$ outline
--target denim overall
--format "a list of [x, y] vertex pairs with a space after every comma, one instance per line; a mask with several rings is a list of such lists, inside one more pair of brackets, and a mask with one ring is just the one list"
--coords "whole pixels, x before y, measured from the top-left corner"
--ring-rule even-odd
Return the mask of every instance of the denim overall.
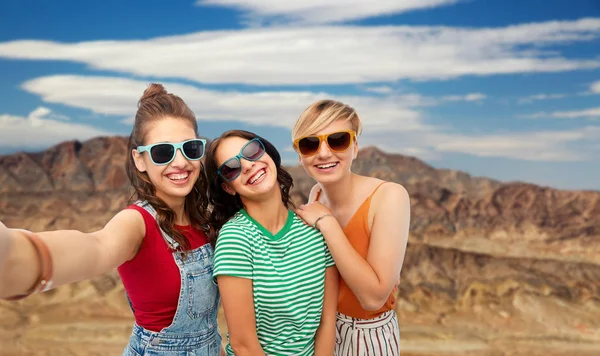
[[[217, 320], [217, 315], [220, 298], [217, 285], [212, 281], [214, 250], [209, 243], [188, 252], [188, 256], [184, 259], [181, 252], [173, 252], [173, 257], [179, 269], [181, 278], [181, 289], [177, 309], [171, 325], [158, 332], [146, 330], [135, 323], [129, 342], [122, 355], [127, 356], [144, 356], [149, 355], [172, 356], [220, 356], [221, 340]], [[156, 212], [152, 206], [146, 202], [137, 201], [135, 204], [143, 208], [156, 218]], [[178, 248], [179, 244], [159, 228], [163, 237], [168, 245], [173, 249]]]

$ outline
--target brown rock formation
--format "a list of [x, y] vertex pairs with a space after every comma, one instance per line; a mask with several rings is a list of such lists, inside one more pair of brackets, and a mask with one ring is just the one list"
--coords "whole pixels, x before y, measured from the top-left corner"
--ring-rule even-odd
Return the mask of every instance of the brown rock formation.
[[[600, 348], [600, 191], [564, 191], [522, 183], [505, 183], [452, 170], [436, 169], [413, 157], [387, 154], [373, 147], [362, 149], [354, 166], [356, 172], [404, 184], [411, 196], [412, 217], [410, 240], [401, 278], [397, 312], [400, 317], [403, 355], [562, 355], [599, 355]], [[9, 226], [38, 230], [57, 229], [77, 229], [88, 231], [100, 228], [127, 203], [130, 192], [125, 172], [126, 140], [121, 137], [105, 137], [83, 142], [65, 142], [40, 153], [21, 153], [0, 157], [0, 219]], [[17, 303], [0, 302], [0, 355], [27, 354], [120, 354], [131, 329], [132, 318], [118, 275], [114, 271], [94, 280], [71, 284]], [[314, 183], [300, 167], [289, 167], [295, 179], [294, 198], [302, 203]]]

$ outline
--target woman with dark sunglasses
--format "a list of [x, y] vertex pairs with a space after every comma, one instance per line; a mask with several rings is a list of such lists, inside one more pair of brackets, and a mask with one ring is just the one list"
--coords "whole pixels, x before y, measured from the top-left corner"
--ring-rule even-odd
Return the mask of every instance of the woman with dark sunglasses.
[[333, 100], [323, 100], [310, 105], [300, 116], [292, 130], [292, 139], [304, 170], [318, 183], [310, 191], [308, 204], [300, 206], [296, 213], [305, 220], [307, 224], [316, 226], [323, 234], [341, 276], [336, 327], [336, 355], [342, 356], [369, 355], [399, 355], [400, 345], [399, 328], [395, 311], [396, 293], [408, 239], [410, 212], [409, 195], [403, 186], [371, 177], [357, 175], [351, 171], [352, 163], [358, 153], [357, 135], [361, 133], [361, 121], [355, 110], [347, 105]]
[[236, 130], [224, 133], [211, 144], [206, 160], [206, 172], [210, 183], [209, 196], [212, 207], [211, 223], [218, 235], [215, 252], [214, 277], [219, 286], [228, 327], [227, 354], [239, 356], [282, 355], [333, 355], [335, 336], [335, 322], [338, 282], [338, 275], [322, 235], [314, 228], [306, 225], [292, 210], [293, 206], [289, 193], [293, 183], [292, 178], [281, 165], [280, 155], [271, 143], [250, 132]]
[[126, 163], [128, 177], [135, 191], [136, 201], [121, 211], [100, 230], [91, 233], [69, 230], [34, 233], [22, 230], [7, 230], [0, 222], [0, 247], [4, 244], [9, 246], [0, 253], [0, 297], [11, 300], [21, 299], [35, 292], [41, 292], [59, 285], [96, 277], [117, 267], [135, 318], [132, 334], [122, 355], [181, 355], [216, 356], [223, 353], [217, 319], [219, 299], [218, 289], [212, 280], [214, 242], [209, 239], [207, 183], [200, 160], [204, 154], [206, 141], [198, 137], [196, 117], [181, 98], [166, 92], [161, 84], [152, 84], [144, 92], [140, 100], [128, 146], [130, 154]]

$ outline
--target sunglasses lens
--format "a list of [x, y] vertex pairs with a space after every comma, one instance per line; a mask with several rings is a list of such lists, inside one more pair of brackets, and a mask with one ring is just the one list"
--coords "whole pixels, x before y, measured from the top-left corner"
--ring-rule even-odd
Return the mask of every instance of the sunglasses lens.
[[241, 170], [241, 166], [239, 162], [235, 159], [230, 159], [230, 160], [226, 162], [222, 165], [220, 169], [220, 173], [221, 175], [224, 179], [229, 181], [234, 179], [240, 174]]
[[264, 154], [265, 150], [264, 147], [260, 141], [256, 140], [249, 142], [243, 149], [241, 153], [244, 158], [251, 161], [255, 161], [260, 158]]
[[184, 144], [183, 146], [183, 150], [187, 158], [193, 160], [197, 160], [203, 157], [205, 148], [203, 142], [199, 140], [192, 140], [194, 141], [189, 141]]
[[304, 155], [312, 155], [316, 153], [318, 151], [320, 143], [320, 139], [317, 137], [305, 137], [298, 142], [298, 148], [301, 154]]
[[152, 147], [150, 151], [151, 157], [153, 161], [157, 164], [164, 164], [168, 162], [173, 158], [174, 154], [174, 147], [169, 144], [160, 144]]
[[347, 132], [339, 132], [330, 134], [327, 138], [327, 143], [331, 150], [336, 151], [344, 151], [348, 149], [351, 143], [351, 134]]

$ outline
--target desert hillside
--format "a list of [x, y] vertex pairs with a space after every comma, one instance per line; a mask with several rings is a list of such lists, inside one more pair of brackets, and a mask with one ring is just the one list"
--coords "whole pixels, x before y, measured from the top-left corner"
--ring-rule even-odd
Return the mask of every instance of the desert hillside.
[[[528, 184], [501, 182], [456, 171], [434, 168], [413, 157], [394, 155], [370, 147], [362, 149], [354, 167], [356, 172], [404, 184], [411, 196], [412, 215], [410, 240], [400, 284], [398, 310], [402, 339], [402, 355], [568, 356], [600, 354], [600, 191], [565, 191]], [[99, 228], [127, 203], [130, 193], [124, 167], [127, 141], [121, 137], [103, 137], [84, 142], [65, 142], [40, 153], [21, 153], [0, 157], [0, 218], [7, 226], [31, 229], [78, 229], [88, 231]], [[118, 276], [114, 271], [94, 280], [72, 284], [16, 303], [0, 302], [0, 355], [119, 355], [127, 342], [133, 320]], [[303, 202], [313, 183], [300, 167], [288, 167], [295, 179], [294, 198]]]

